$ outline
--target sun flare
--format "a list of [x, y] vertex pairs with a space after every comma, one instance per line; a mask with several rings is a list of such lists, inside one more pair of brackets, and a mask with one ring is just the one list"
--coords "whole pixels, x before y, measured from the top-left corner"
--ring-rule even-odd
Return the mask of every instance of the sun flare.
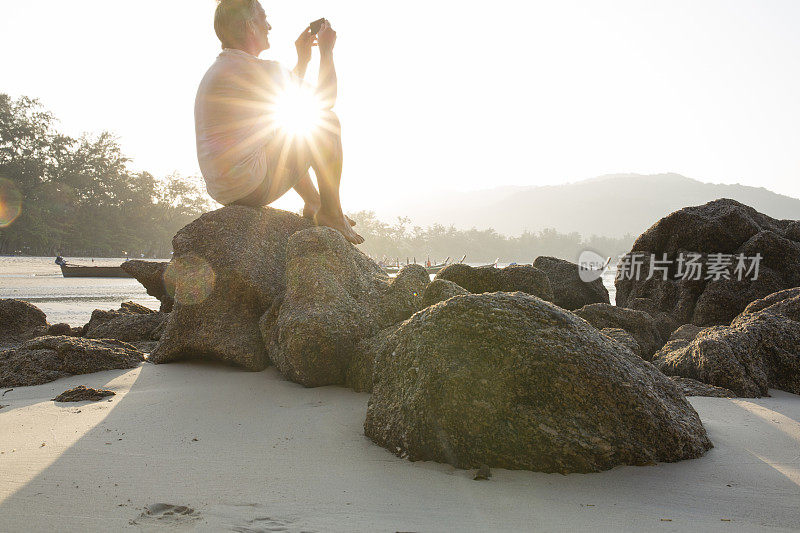
[[324, 107], [322, 102], [312, 89], [303, 85], [290, 84], [276, 97], [273, 112], [273, 117], [277, 126], [291, 136], [309, 136], [317, 128], [322, 125]]

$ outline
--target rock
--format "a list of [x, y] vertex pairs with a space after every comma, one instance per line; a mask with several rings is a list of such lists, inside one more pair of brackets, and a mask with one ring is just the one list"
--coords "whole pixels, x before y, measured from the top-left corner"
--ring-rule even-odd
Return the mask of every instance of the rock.
[[692, 378], [708, 384], [729, 389], [739, 396], [748, 397], [766, 396], [770, 387], [800, 394], [800, 287], [779, 292], [759, 301], [754, 302], [728, 326], [717, 326], [704, 329], [691, 341], [681, 339], [670, 341], [654, 357], [653, 362], [664, 374]]
[[76, 328], [79, 334], [75, 335], [73, 334], [74, 330], [69, 324], [63, 323], [56, 323], [58, 324], [53, 324], [48, 327], [46, 334], [50, 336], [79, 336], [82, 331], [82, 328]]
[[214, 359], [255, 371], [264, 369], [270, 362], [259, 327], [260, 318], [282, 294], [286, 285], [286, 248], [289, 237], [297, 231], [311, 227], [311, 222], [298, 215], [270, 208], [253, 208], [241, 206], [229, 206], [205, 214], [181, 229], [173, 239], [173, 259], [164, 273], [165, 285], [175, 302], [160, 339], [150, 358], [153, 362], [164, 363], [184, 358], [198, 358]]
[[274, 322], [267, 313], [261, 323], [263, 337], [270, 347], [270, 355], [277, 368], [288, 379], [309, 387], [345, 383], [350, 363], [360, 341], [376, 334], [380, 330], [407, 318], [419, 308], [428, 279], [422, 267], [414, 265], [404, 268], [392, 282], [379, 266], [347, 241], [337, 232], [329, 228], [319, 227], [297, 232], [289, 238], [286, 274], [286, 292]]
[[620, 328], [603, 328], [599, 330], [601, 333], [625, 346], [637, 355], [641, 353], [641, 347], [637, 341], [626, 331]]
[[[638, 238], [624, 261], [636, 257], [640, 259], [642, 276], [637, 280], [618, 275], [616, 301], [619, 306], [630, 307], [630, 301], [635, 298], [649, 298], [659, 310], [665, 312], [678, 324], [692, 323], [699, 326], [727, 325], [751, 302], [778, 291], [800, 285], [800, 233], [797, 221], [776, 220], [734, 200], [720, 199], [703, 205], [681, 209], [660, 220]], [[702, 268], [701, 279], [684, 279], [677, 271], [679, 257], [689, 258], [689, 254], [699, 254], [698, 262]], [[735, 269], [740, 254], [747, 258], [760, 254], [758, 277], [742, 272], [741, 281]], [[709, 254], [730, 254], [732, 264], [722, 269], [720, 280], [708, 275], [714, 256]], [[665, 259], [671, 264], [666, 281], [657, 270], [651, 280], [644, 279], [649, 274], [652, 255], [658, 260]]]
[[393, 324], [403, 321], [423, 307], [423, 296], [426, 288], [431, 281], [429, 275], [423, 266], [416, 264], [411, 264], [403, 267], [385, 291], [385, 295], [382, 298], [383, 305], [381, 321], [384, 325], [388, 323]]
[[45, 336], [29, 340], [12, 349], [0, 352], [0, 387], [10, 387], [36, 385], [52, 381], [66, 376], [92, 373], [105, 370], [134, 368], [144, 361], [144, 355], [134, 347], [121, 341], [106, 339], [101, 340], [87, 339], [64, 336]]
[[641, 465], [699, 457], [712, 446], [698, 416], [677, 386], [648, 363], [564, 309], [520, 292], [456, 296], [419, 312], [403, 323], [385, 344], [375, 362], [373, 392], [368, 405], [364, 433], [376, 443], [410, 460], [433, 460], [464, 468], [492, 467], [566, 473], [600, 471], [622, 464]]
[[0, 299], [0, 346], [8, 346], [45, 334], [49, 326], [47, 322], [45, 313], [30, 303], [14, 299]]
[[727, 389], [706, 384], [693, 379], [676, 376], [671, 376], [670, 379], [678, 385], [686, 396], [722, 397], [727, 398], [731, 398], [736, 397], [736, 394]]
[[393, 325], [379, 331], [377, 334], [360, 340], [357, 344], [347, 368], [345, 379], [345, 385], [357, 392], [372, 392], [374, 360], [377, 355], [380, 354], [384, 347], [391, 337], [398, 330], [398, 325]]
[[115, 339], [133, 344], [139, 350], [146, 353], [152, 352], [164, 329], [169, 313], [157, 312], [134, 302], [123, 302], [119, 310], [93, 310], [90, 320], [83, 328], [80, 336], [97, 339]]
[[696, 326], [692, 324], [685, 324], [673, 332], [668, 341], [683, 340], [689, 342], [693, 340], [701, 332], [703, 328]]
[[464, 294], [469, 294], [469, 292], [458, 285], [454, 282], [442, 279], [434, 279], [426, 288], [423, 294], [422, 303], [422, 308], [428, 307], [437, 303], [448, 299], [454, 296]]
[[167, 290], [164, 279], [164, 273], [170, 262], [159, 262], [136, 260], [130, 260], [122, 263], [121, 268], [140, 282], [145, 288], [148, 294], [157, 298], [161, 303], [160, 312], [170, 312], [174, 304], [174, 300]]
[[473, 478], [473, 480], [488, 480], [492, 474], [490, 468], [486, 465], [481, 465], [478, 469]]
[[450, 280], [471, 293], [506, 292], [521, 291], [541, 298], [548, 301], [553, 301], [553, 292], [546, 274], [540, 270], [530, 265], [514, 265], [499, 269], [495, 267], [474, 267], [461, 263], [457, 263], [447, 266], [436, 274], [435, 279]]
[[68, 402], [91, 401], [99, 401], [106, 397], [115, 395], [115, 392], [110, 390], [89, 388], [81, 385], [65, 391], [53, 399], [54, 402]]
[[618, 307], [608, 304], [599, 303], [587, 305], [573, 312], [598, 329], [609, 328], [617, 328], [625, 330], [635, 339], [641, 349], [635, 353], [644, 359], [649, 361], [657, 350], [663, 345], [663, 341], [652, 317], [646, 312]]
[[533, 266], [546, 274], [550, 283], [553, 294], [553, 303], [565, 309], [574, 310], [593, 303], [610, 303], [608, 291], [603, 284], [603, 280], [599, 278], [590, 282], [585, 282], [580, 278], [578, 265], [565, 260], [547, 256], [540, 256], [535, 259]]
[[628, 300], [625, 307], [630, 309], [647, 312], [652, 317], [662, 339], [668, 339], [674, 331], [681, 326], [678, 322], [669, 315], [659, 309], [651, 299], [647, 298], [634, 298]]

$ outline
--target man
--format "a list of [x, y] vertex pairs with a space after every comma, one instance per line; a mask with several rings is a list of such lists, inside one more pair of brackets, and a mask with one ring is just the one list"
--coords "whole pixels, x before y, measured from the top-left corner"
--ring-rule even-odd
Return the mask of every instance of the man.
[[[326, 20], [316, 35], [308, 27], [295, 42], [299, 61], [290, 73], [276, 62], [258, 59], [258, 55], [269, 47], [268, 33], [272, 29], [258, 0], [220, 0], [215, 12], [214, 27], [223, 49], [200, 83], [195, 104], [196, 137], [199, 165], [210, 195], [221, 204], [258, 207], [270, 204], [293, 187], [305, 202], [303, 213], [317, 224], [337, 229], [350, 243], [359, 244], [364, 240], [350, 227], [355, 224], [343, 215], [339, 195], [342, 166], [342, 149], [339, 120], [332, 110], [337, 96], [337, 81], [333, 58], [336, 34]], [[282, 126], [276, 119], [282, 100], [288, 92], [301, 86], [314, 45], [320, 49], [320, 72], [317, 87], [312, 89], [319, 105], [320, 121], [305, 135], [298, 135]], [[310, 177], [308, 168], [313, 168], [317, 178], [318, 191]]]

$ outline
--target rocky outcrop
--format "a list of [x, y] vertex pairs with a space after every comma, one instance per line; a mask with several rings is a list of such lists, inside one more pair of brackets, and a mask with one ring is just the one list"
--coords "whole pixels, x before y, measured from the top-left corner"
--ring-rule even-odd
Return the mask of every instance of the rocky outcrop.
[[425, 289], [422, 300], [422, 308], [428, 307], [437, 303], [448, 299], [456, 295], [469, 294], [469, 291], [461, 287], [454, 282], [442, 279], [434, 279]]
[[45, 336], [29, 340], [12, 349], [0, 352], [0, 387], [15, 387], [41, 384], [71, 375], [86, 374], [105, 370], [134, 368], [144, 361], [144, 354], [131, 345], [121, 341], [106, 339], [101, 340], [87, 339], [64, 336]]
[[420, 308], [425, 287], [430, 279], [420, 265], [410, 265], [402, 270], [392, 282], [378, 265], [349, 243], [336, 231], [321, 226], [297, 232], [289, 238], [286, 273], [286, 291], [277, 314], [266, 314], [261, 323], [262, 333], [270, 348], [270, 355], [277, 368], [288, 379], [309, 387], [345, 383], [351, 359], [361, 341], [374, 335], [380, 330], [405, 319]]
[[158, 344], [149, 358], [158, 364], [185, 358], [202, 358], [213, 359], [240, 366], [249, 370], [263, 370], [270, 362], [259, 326], [259, 320], [281, 297], [286, 285], [286, 247], [290, 236], [296, 232], [311, 227], [311, 223], [298, 215], [270, 208], [253, 208], [241, 206], [228, 206], [203, 215], [180, 230], [173, 239], [173, 258], [164, 273], [165, 287], [175, 302]]
[[83, 385], [81, 385], [63, 392], [51, 400], [57, 402], [69, 402], [92, 401], [99, 401], [107, 397], [116, 395], [112, 390], [89, 388]]
[[57, 323], [49, 326], [46, 332], [46, 335], [53, 336], [71, 336], [78, 337], [83, 335], [83, 327], [73, 327], [68, 324], [64, 323]]
[[5, 347], [45, 334], [49, 326], [47, 322], [45, 313], [30, 303], [14, 299], [0, 299], [0, 347]]
[[165, 285], [164, 274], [170, 262], [158, 262], [138, 260], [130, 260], [122, 263], [121, 268], [136, 279], [145, 287], [147, 294], [156, 297], [161, 303], [160, 312], [170, 312], [174, 304], [174, 300], [168, 291]]
[[84, 327], [83, 337], [97, 339], [114, 339], [130, 343], [145, 352], [150, 352], [155, 346], [160, 337], [169, 314], [161, 312], [155, 312], [146, 308], [148, 312], [131, 312], [124, 305], [117, 311], [111, 310], [107, 311], [99, 310], [93, 311], [90, 321]]
[[653, 355], [664, 343], [652, 317], [646, 312], [618, 307], [607, 304], [598, 303], [585, 306], [575, 311], [575, 314], [582, 318], [598, 329], [611, 328], [617, 328], [625, 330], [635, 339], [639, 346], [639, 350], [634, 352], [644, 359], [649, 361]]
[[547, 256], [540, 256], [535, 259], [533, 266], [546, 274], [550, 283], [553, 294], [553, 303], [565, 309], [574, 310], [593, 303], [610, 303], [609, 294], [603, 283], [602, 277], [590, 282], [585, 282], [580, 278], [578, 265], [565, 260]]
[[741, 397], [758, 397], [767, 395], [770, 387], [800, 394], [800, 287], [778, 292], [751, 304], [728, 326], [717, 326], [704, 329], [690, 341], [680, 338], [669, 342], [654, 356], [653, 363], [665, 374], [692, 378], [708, 384], [729, 389]]
[[470, 292], [475, 294], [500, 291], [505, 292], [521, 291], [549, 301], [553, 301], [553, 292], [546, 274], [540, 270], [530, 265], [513, 265], [500, 269], [492, 266], [488, 267], [474, 267], [461, 263], [456, 263], [446, 267], [439, 272], [435, 278], [451, 281]]
[[[628, 307], [633, 298], [648, 298], [656, 308], [666, 313], [678, 324], [691, 323], [702, 326], [727, 324], [751, 302], [777, 291], [800, 285], [800, 241], [797, 230], [798, 221], [776, 220], [734, 200], [722, 199], [699, 206], [681, 209], [660, 220], [638, 238], [621, 264], [631, 276], [618, 275], [616, 299], [617, 305]], [[696, 253], [696, 263], [700, 269], [699, 280], [686, 260]], [[760, 254], [758, 277], [754, 279], [753, 263], [748, 259]], [[667, 280], [655, 266], [667, 266]], [[744, 258], [743, 269], [737, 270], [739, 255]], [[639, 263], [640, 279], [635, 279], [635, 263]], [[713, 270], [715, 264], [722, 265], [716, 275]], [[652, 263], [652, 257], [665, 263]], [[648, 280], [652, 265], [654, 275]], [[678, 263], [683, 256], [684, 264]]]
[[618, 328], [603, 328], [599, 331], [604, 335], [618, 342], [629, 349], [634, 353], [641, 357], [641, 347], [637, 341], [625, 330]]
[[372, 440], [396, 454], [415, 460], [432, 460], [449, 463], [461, 468], [494, 467], [555, 472], [595, 472], [623, 464], [640, 465], [698, 457], [712, 446], [695, 411], [675, 384], [651, 365], [574, 315], [545, 301], [519, 292], [456, 296], [415, 314], [387, 339], [375, 361], [373, 392], [368, 407], [364, 433]]
[[706, 384], [690, 378], [675, 376], [669, 378], [678, 385], [686, 397], [693, 396], [714, 397], [731, 398], [736, 397], [736, 394], [727, 389]]

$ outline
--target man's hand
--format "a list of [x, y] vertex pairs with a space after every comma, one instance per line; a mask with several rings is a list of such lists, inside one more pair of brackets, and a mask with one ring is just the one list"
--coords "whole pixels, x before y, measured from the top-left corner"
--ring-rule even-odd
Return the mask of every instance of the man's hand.
[[298, 64], [308, 64], [311, 59], [312, 47], [316, 45], [315, 41], [316, 35], [310, 32], [310, 28], [306, 28], [300, 35], [295, 42], [298, 58]]
[[336, 40], [336, 33], [331, 27], [329, 22], [325, 21], [322, 25], [317, 38], [318, 44], [321, 54], [328, 54], [332, 53]]

